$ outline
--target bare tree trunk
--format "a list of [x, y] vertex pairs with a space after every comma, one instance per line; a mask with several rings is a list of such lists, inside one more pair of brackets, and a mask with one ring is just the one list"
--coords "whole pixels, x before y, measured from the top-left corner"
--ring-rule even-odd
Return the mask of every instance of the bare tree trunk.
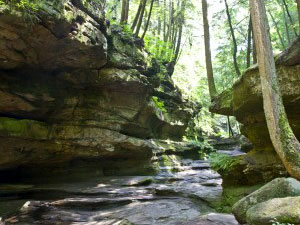
[[262, 88], [263, 100], [265, 115], [268, 128], [271, 140], [276, 151], [288, 172], [293, 177], [300, 179], [300, 162], [299, 158], [300, 154], [300, 145], [293, 132], [289, 124], [282, 100], [280, 89], [280, 85], [276, 75], [275, 61], [273, 55], [269, 32], [269, 27], [264, 4], [264, 0], [250, 0], [252, 20], [258, 55], [258, 60], [261, 83]]
[[208, 9], [207, 2], [206, 0], [202, 0], [202, 9], [203, 19], [204, 35], [205, 49], [206, 67], [208, 83], [209, 91], [211, 99], [211, 100], [215, 97], [217, 93], [214, 80], [212, 64], [211, 58], [210, 39], [209, 25], [208, 18]]
[[121, 15], [120, 23], [122, 23], [126, 22], [126, 17], [125, 19], [126, 15], [126, 10], [127, 0], [122, 0]]
[[279, 6], [280, 4], [281, 10], [282, 8], [284, 22], [285, 26], [286, 34], [288, 42], [288, 45], [290, 45], [291, 41], [290, 37], [288, 24], [286, 16], [286, 12], [283, 5], [281, 4], [279, 0], [276, 0], [278, 4]]
[[166, 42], [167, 41], [166, 26], [166, 9], [167, 11], [166, 4], [166, 0], [164, 0], [164, 15], [163, 13], [164, 16], [163, 21], [164, 19], [163, 27], [163, 31], [164, 41]]
[[170, 0], [169, 5], [169, 21], [168, 25], [167, 36], [166, 40], [169, 41], [171, 40], [171, 35], [173, 23], [173, 0]]
[[143, 0], [140, 0], [140, 3], [135, 17], [131, 28], [132, 30], [133, 32], [136, 26], [141, 12], [143, 4]]
[[125, 18], [125, 22], [128, 23], [129, 13], [129, 4], [130, 0], [126, 0], [126, 9]]
[[143, 0], [143, 2], [141, 10], [139, 17], [138, 23], [136, 28], [135, 35], [137, 37], [138, 37], [141, 26], [143, 21], [145, 9], [147, 1], [148, 0]]
[[151, 0], [151, 3], [148, 17], [146, 25], [143, 33], [141, 39], [145, 39], [144, 38], [148, 29], [151, 17], [153, 7], [154, 1], [155, 0]]
[[237, 75], [240, 76], [241, 74], [241, 72], [240, 72], [237, 60], [237, 42], [235, 37], [234, 30], [232, 24], [232, 22], [229, 9], [227, 2], [227, 0], [224, 0], [226, 8], [226, 12], [228, 19], [230, 30], [232, 38], [234, 48], [233, 51], [233, 59], [235, 70]]
[[255, 41], [253, 28], [252, 17], [251, 18], [251, 22], [252, 30], [252, 34], [253, 48], [253, 64], [257, 64], [257, 57], [256, 46], [256, 42]]
[[246, 64], [248, 69], [250, 67], [251, 63], [251, 49], [252, 33], [252, 27], [251, 16], [250, 16], [248, 28], [248, 36], [247, 51], [247, 62]]
[[294, 31], [296, 38], [298, 36], [297, 32], [294, 26], [294, 22], [290, 13], [287, 5], [286, 0], [282, 0], [288, 16], [292, 27], [293, 27], [293, 31]]
[[234, 133], [232, 129], [230, 121], [230, 117], [228, 115], [227, 117], [228, 129], [228, 133], [229, 137], [235, 136], [234, 135]]
[[285, 48], [284, 42], [282, 37], [280, 33], [280, 30], [276, 21], [275, 20], [275, 19], [270, 11], [268, 11], [269, 14], [275, 27], [277, 34], [279, 38], [280, 42], [282, 46], [282, 50], [286, 49]]
[[161, 19], [160, 14], [161, 16], [160, 5], [160, 0], [157, 0], [157, 5], [159, 10], [158, 14], [159, 13], [158, 19], [157, 23], [158, 21], [158, 35], [160, 38], [161, 34]]
[[300, 30], [300, 0], [296, 0], [297, 6], [298, 16], [298, 20], [299, 28]]

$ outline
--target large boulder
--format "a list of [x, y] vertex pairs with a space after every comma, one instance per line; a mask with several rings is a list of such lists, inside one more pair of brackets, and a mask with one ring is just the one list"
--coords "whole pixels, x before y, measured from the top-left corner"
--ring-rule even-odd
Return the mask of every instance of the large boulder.
[[275, 198], [282, 198], [292, 196], [300, 196], [300, 182], [293, 178], [277, 178], [262, 187], [256, 191], [245, 197], [239, 201], [234, 205], [232, 210], [237, 220], [241, 223], [246, 223], [246, 216], [249, 209], [254, 206], [258, 204], [269, 200]]
[[276, 221], [280, 223], [289, 224], [300, 225], [300, 197], [287, 197], [285, 198], [276, 198], [257, 204], [249, 209], [247, 212], [247, 223], [250, 225], [272, 225]]
[[[236, 117], [238, 121], [242, 124], [241, 129], [241, 133], [247, 137], [253, 144], [253, 149], [244, 156], [245, 165], [243, 169], [238, 171], [234, 171], [233, 174], [239, 174], [238, 177], [257, 177], [256, 182], [267, 182], [277, 177], [288, 175], [281, 161], [278, 157], [274, 149], [271, 141], [266, 123], [263, 107], [263, 103], [259, 73], [257, 65], [253, 65], [244, 73], [242, 77], [233, 84], [233, 87], [225, 91], [215, 98], [211, 106], [210, 111], [212, 112]], [[300, 115], [299, 117], [300, 104], [300, 37], [291, 47], [275, 58], [277, 74], [280, 84], [283, 101], [290, 124], [297, 138], [300, 139]]]

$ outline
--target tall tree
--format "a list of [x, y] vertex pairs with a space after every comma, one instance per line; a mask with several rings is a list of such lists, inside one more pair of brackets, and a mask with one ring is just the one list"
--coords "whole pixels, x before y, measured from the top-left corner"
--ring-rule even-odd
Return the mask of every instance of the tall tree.
[[132, 31], [134, 31], [136, 27], [138, 20], [140, 16], [141, 11], [143, 6], [143, 1], [145, 0], [140, 0], [140, 1], [137, 12], [134, 19], [133, 23], [131, 27]]
[[[185, 18], [185, 1], [187, 0], [183, 0], [181, 6], [179, 17], [178, 24], [179, 28], [178, 29], [178, 39], [176, 33], [174, 41], [174, 46], [176, 46], [175, 51], [174, 58], [175, 64], [178, 60], [181, 46], [182, 35], [183, 31], [183, 27]], [[175, 43], [176, 41], [177, 38], [177, 44]]]
[[227, 2], [227, 0], [224, 0], [226, 9], [226, 12], [228, 20], [229, 25], [232, 38], [233, 44], [233, 59], [235, 70], [237, 75], [240, 76], [241, 74], [238, 64], [237, 59], [237, 43], [233, 27], [232, 22], [232, 21], [229, 9]]
[[288, 8], [288, 6], [286, 2], [286, 0], [282, 0], [286, 11], [292, 27], [296, 37], [298, 36], [297, 32], [294, 26], [294, 22]]
[[143, 21], [145, 9], [147, 2], [147, 0], [142, 0], [142, 5], [140, 14], [138, 19], [137, 28], [136, 26], [135, 36], [138, 37], [141, 26]]
[[252, 33], [252, 27], [251, 16], [250, 16], [248, 28], [247, 47], [247, 55], [246, 64], [247, 68], [249, 68], [251, 63], [251, 49]]
[[270, 11], [268, 11], [269, 14], [275, 27], [275, 29], [277, 33], [279, 39], [282, 46], [282, 50], [286, 49], [285, 48], [284, 42], [280, 32], [280, 30], [276, 21], [274, 17]]
[[161, 32], [161, 13], [160, 4], [160, 0], [157, 0], [157, 5], [159, 10], [158, 15], [157, 21], [158, 23], [158, 28], [157, 26], [158, 31], [158, 35], [160, 38]]
[[145, 39], [144, 38], [148, 29], [152, 13], [153, 6], [154, 2], [154, 0], [151, 0], [150, 8], [148, 17], [145, 27], [144, 31], [142, 35], [141, 39]]
[[120, 23], [121, 22], [122, 23], [126, 23], [128, 22], [129, 6], [129, 0], [122, 0], [121, 15]]
[[205, 51], [206, 65], [207, 77], [208, 81], [209, 93], [212, 100], [216, 95], [217, 93], [214, 80], [212, 64], [211, 58], [210, 39], [209, 27], [208, 16], [208, 9], [207, 2], [206, 0], [202, 0], [202, 9], [203, 19], [204, 35]]
[[297, 6], [298, 16], [298, 20], [299, 28], [300, 30], [300, 0], [296, 0]]
[[293, 177], [300, 179], [300, 162], [299, 158], [300, 152], [300, 143], [296, 138], [289, 124], [283, 103], [281, 95], [279, 81], [276, 75], [276, 71], [269, 31], [269, 27], [264, 4], [264, 0], [250, 0], [251, 13], [255, 39], [258, 56], [258, 63], [262, 89], [264, 110], [267, 124], [271, 140], [276, 151], [288, 172]]

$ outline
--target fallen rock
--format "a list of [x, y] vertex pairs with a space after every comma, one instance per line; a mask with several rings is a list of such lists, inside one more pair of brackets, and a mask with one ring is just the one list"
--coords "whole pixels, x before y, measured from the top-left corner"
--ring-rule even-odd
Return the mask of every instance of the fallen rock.
[[274, 220], [280, 223], [297, 225], [300, 224], [300, 197], [288, 197], [286, 198], [276, 198], [257, 204], [249, 209], [247, 212], [247, 223], [250, 225], [272, 225]]
[[278, 178], [270, 182], [251, 194], [245, 197], [239, 201], [234, 205], [232, 210], [237, 220], [241, 223], [246, 223], [246, 215], [248, 210], [252, 207], [258, 204], [269, 200], [275, 198], [280, 198], [296, 196], [300, 196], [300, 182], [293, 178]]

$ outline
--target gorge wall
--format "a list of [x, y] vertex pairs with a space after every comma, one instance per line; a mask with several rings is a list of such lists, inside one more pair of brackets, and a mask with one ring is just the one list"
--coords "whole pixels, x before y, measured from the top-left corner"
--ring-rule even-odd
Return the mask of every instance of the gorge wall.
[[[269, 135], [265, 119], [259, 74], [257, 64], [246, 71], [240, 79], [234, 84], [232, 88], [221, 93], [214, 101], [210, 109], [213, 112], [225, 115], [235, 116], [242, 125], [241, 132], [253, 143], [254, 148], [243, 157], [240, 163], [227, 174], [224, 174], [228, 183], [236, 182], [244, 184], [254, 184], [258, 182], [268, 181], [279, 176], [285, 176], [287, 174], [272, 145]], [[280, 83], [283, 100], [290, 124], [298, 140], [300, 139], [300, 38], [294, 42], [292, 46], [282, 53], [275, 57], [276, 63], [277, 73]], [[234, 181], [229, 177], [233, 175], [237, 179]]]
[[181, 140], [195, 107], [183, 99], [180, 92], [171, 79], [166, 67], [157, 63], [140, 45], [139, 41], [122, 32], [122, 28], [115, 25], [108, 28], [102, 14], [95, 5], [75, 0], [65, 1], [40, 1], [37, 11], [30, 13], [6, 6], [0, 6], [0, 161], [0, 171], [22, 168], [32, 169], [50, 167], [57, 169], [61, 166], [72, 166], [76, 161], [87, 162], [96, 162], [97, 167], [112, 168], [117, 170], [121, 167], [126, 167], [134, 162], [136, 168], [138, 163], [141, 170], [146, 169], [154, 150], [161, 149], [153, 139]]

